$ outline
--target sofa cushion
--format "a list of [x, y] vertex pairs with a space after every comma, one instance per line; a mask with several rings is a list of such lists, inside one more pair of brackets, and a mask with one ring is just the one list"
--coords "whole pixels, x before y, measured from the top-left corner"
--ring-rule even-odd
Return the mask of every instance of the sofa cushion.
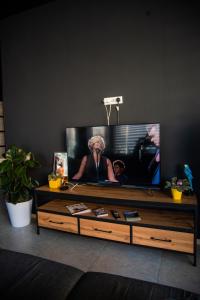
[[35, 299], [61, 300], [66, 299], [68, 295], [84, 272], [73, 267], [64, 265], [60, 263], [54, 262], [31, 255], [0, 249], [0, 299], [24, 299], [28, 300]]
[[162, 285], [124, 277], [117, 275], [93, 272], [84, 273], [76, 268], [31, 255], [0, 249], [0, 299], [41, 300], [39, 299], [58, 300], [133, 300], [199, 300], [200, 296], [183, 290]]
[[69, 296], [67, 300], [79, 300], [77, 299], [86, 300], [150, 300], [195, 300], [200, 299], [198, 295], [175, 288], [165, 286], [140, 280], [132, 279], [124, 277], [118, 275], [114, 275], [102, 273], [93, 272], [89, 272], [83, 275]]

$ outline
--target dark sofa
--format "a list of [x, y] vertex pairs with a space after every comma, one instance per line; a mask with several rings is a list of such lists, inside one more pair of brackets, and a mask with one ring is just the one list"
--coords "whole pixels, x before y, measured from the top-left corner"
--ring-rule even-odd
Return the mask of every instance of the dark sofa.
[[175, 299], [184, 300], [192, 300], [200, 299], [198, 295], [179, 289], [128, 278], [120, 276], [94, 272], [89, 272], [85, 273], [79, 269], [45, 259], [26, 254], [0, 249], [0, 299], [15, 299], [38, 300], [42, 299], [53, 300], [61, 300], [65, 299], [70, 300], [137, 300], [171, 300]]

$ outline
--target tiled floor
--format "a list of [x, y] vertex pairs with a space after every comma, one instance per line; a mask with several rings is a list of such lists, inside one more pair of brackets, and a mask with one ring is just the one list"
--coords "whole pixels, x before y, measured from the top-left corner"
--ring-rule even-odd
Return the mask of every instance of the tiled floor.
[[200, 294], [200, 246], [198, 246], [197, 268], [192, 265], [192, 257], [184, 254], [156, 249], [134, 246], [92, 238], [74, 235], [52, 230], [42, 229], [40, 235], [36, 235], [36, 227], [34, 217], [31, 225], [21, 228], [14, 228], [10, 225], [5, 207], [1, 203], [0, 208], [0, 247], [21, 252], [28, 253], [77, 267], [85, 271], [93, 271], [106, 272], [141, 279], [148, 281], [161, 283], [167, 285], [182, 288]]

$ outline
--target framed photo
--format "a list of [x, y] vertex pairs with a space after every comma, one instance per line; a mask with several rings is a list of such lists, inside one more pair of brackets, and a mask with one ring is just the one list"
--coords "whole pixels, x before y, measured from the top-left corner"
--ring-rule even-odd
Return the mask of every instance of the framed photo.
[[67, 177], [68, 175], [68, 167], [67, 152], [55, 152], [54, 154], [54, 158], [53, 171], [55, 174], [59, 174], [63, 177]]

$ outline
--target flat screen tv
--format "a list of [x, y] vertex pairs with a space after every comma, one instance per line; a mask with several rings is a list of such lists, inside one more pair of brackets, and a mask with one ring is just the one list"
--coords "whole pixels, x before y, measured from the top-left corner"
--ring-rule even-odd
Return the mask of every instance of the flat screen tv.
[[70, 181], [101, 184], [106, 184], [121, 185], [125, 187], [160, 187], [160, 124], [156, 123], [148, 124], [117, 125], [103, 126], [94, 126], [70, 128], [66, 128], [66, 139], [68, 158], [68, 176]]

